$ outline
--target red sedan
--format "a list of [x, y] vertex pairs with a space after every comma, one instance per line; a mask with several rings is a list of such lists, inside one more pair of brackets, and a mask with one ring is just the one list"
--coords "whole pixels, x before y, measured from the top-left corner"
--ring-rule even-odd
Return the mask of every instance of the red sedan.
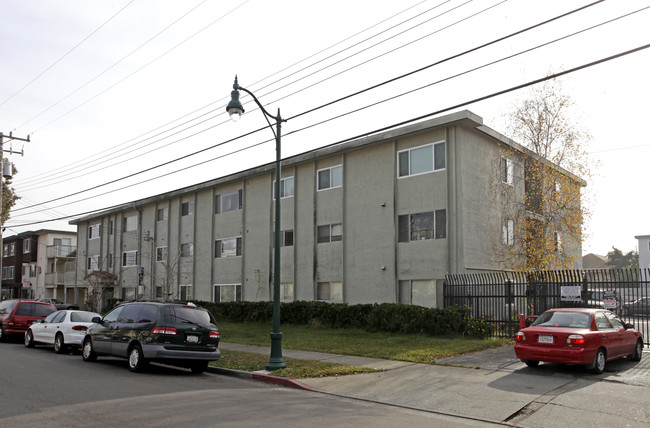
[[585, 365], [592, 372], [598, 374], [603, 372], [607, 361], [627, 356], [633, 361], [640, 361], [643, 349], [643, 339], [641, 333], [634, 329], [632, 324], [626, 324], [615, 314], [607, 310], [599, 309], [566, 308], [548, 310], [537, 317], [531, 326], [520, 330], [517, 334], [515, 348], [516, 356], [530, 367], [536, 367], [540, 361], [581, 365]]

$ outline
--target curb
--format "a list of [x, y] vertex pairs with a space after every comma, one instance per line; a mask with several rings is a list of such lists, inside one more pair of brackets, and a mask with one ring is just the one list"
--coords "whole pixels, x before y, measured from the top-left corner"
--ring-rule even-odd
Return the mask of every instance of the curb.
[[212, 373], [234, 377], [259, 381], [273, 384], [281, 386], [294, 388], [304, 390], [313, 390], [313, 388], [299, 381], [272, 375], [265, 371], [249, 372], [239, 370], [216, 367], [208, 367], [207, 371]]

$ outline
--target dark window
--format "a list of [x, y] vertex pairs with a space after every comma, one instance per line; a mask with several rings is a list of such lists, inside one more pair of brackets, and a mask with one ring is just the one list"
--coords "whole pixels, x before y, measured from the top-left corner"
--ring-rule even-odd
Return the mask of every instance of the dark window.
[[98, 316], [94, 313], [90, 312], [81, 311], [79, 312], [72, 312], [70, 315], [70, 321], [73, 322], [91, 322], [93, 317]]
[[194, 211], [194, 203], [195, 202], [192, 201], [188, 202], [182, 203], [181, 208], [181, 215], [183, 216], [192, 215]]
[[108, 322], [113, 322], [117, 321], [118, 318], [125, 307], [123, 306], [119, 306], [107, 314], [103, 319], [103, 321]]
[[129, 305], [125, 306], [118, 319], [118, 322], [130, 324], [135, 322], [141, 309], [143, 305], [139, 304]]
[[406, 242], [433, 239], [437, 239], [446, 238], [446, 209], [429, 212], [398, 216], [398, 242]]
[[137, 323], [152, 323], [157, 321], [158, 307], [154, 305], [143, 305], [143, 306], [137, 317]]
[[164, 322], [167, 324], [194, 324], [205, 327], [210, 324], [216, 328], [216, 322], [211, 313], [206, 310], [182, 306], [170, 307], [172, 306], [166, 306], [164, 313], [165, 317]]
[[324, 225], [318, 226], [317, 231], [317, 243], [325, 243], [329, 242], [342, 241], [342, 224], [332, 224], [330, 225]]

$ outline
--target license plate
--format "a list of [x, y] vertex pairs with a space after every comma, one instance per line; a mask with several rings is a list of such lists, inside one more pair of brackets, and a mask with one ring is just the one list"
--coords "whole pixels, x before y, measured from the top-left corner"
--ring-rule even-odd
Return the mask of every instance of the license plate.
[[552, 344], [553, 342], [553, 336], [547, 336], [542, 335], [538, 336], [538, 343], [547, 343]]
[[199, 336], [195, 335], [187, 335], [186, 340], [189, 343], [198, 343], [199, 341]]

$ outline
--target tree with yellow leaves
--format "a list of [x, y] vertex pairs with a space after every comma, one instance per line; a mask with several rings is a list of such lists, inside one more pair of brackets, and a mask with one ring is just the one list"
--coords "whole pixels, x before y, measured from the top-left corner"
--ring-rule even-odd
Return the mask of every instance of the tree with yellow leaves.
[[590, 214], [581, 201], [581, 191], [591, 173], [591, 162], [586, 151], [590, 136], [571, 115], [572, 100], [562, 92], [560, 82], [549, 81], [531, 88], [528, 98], [515, 105], [512, 111], [507, 114], [507, 132], [514, 143], [503, 147], [499, 161], [500, 184], [496, 187], [504, 206], [502, 240], [494, 243], [495, 253], [499, 262], [506, 268], [516, 270], [568, 269], [577, 267], [576, 261], [581, 257], [582, 230], [585, 218]]

